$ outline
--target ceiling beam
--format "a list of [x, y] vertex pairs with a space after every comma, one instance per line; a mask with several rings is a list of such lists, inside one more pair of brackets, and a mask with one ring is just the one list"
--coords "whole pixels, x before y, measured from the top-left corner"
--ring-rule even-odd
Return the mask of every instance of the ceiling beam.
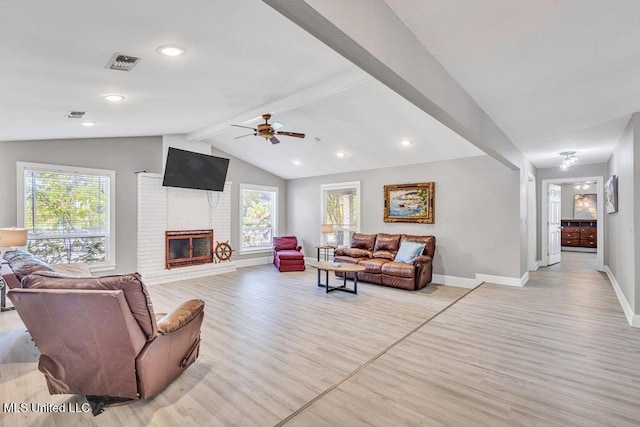
[[260, 106], [244, 113], [229, 118], [221, 122], [215, 123], [194, 131], [187, 135], [187, 140], [193, 142], [202, 140], [230, 130], [235, 129], [229, 125], [234, 124], [247, 124], [251, 123], [251, 119], [255, 119], [256, 123], [263, 113], [270, 113], [275, 115], [298, 108], [305, 105], [339, 93], [364, 83], [371, 80], [371, 77], [361, 70], [355, 67], [351, 70], [314, 83], [306, 88], [272, 102]]
[[372, 76], [506, 166], [515, 170], [523, 166], [524, 156], [500, 128], [449, 73], [382, 0], [262, 0]]

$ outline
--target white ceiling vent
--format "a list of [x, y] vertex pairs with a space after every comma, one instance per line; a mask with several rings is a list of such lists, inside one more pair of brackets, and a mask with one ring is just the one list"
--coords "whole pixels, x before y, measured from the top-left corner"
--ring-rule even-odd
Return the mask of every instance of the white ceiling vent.
[[86, 113], [87, 112], [81, 111], [69, 111], [65, 116], [65, 117], [70, 118], [79, 118], [81, 119], [85, 117]]
[[107, 64], [105, 68], [116, 70], [125, 71], [132, 71], [133, 67], [142, 59], [137, 57], [115, 53], [111, 58]]

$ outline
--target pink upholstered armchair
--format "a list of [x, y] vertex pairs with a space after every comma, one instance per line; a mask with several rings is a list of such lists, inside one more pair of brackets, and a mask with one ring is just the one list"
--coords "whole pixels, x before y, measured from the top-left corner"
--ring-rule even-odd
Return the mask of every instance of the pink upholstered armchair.
[[273, 262], [280, 272], [295, 271], [305, 271], [304, 257], [301, 251], [302, 247], [298, 245], [297, 237], [293, 236], [273, 237], [274, 256], [274, 260]]

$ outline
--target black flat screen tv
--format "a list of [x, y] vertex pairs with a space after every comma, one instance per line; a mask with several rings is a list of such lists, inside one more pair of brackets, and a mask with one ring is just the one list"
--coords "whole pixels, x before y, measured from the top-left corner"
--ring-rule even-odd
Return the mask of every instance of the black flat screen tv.
[[188, 151], [170, 147], [168, 151], [163, 182], [163, 186], [216, 191], [224, 191], [224, 187], [229, 163], [229, 159]]

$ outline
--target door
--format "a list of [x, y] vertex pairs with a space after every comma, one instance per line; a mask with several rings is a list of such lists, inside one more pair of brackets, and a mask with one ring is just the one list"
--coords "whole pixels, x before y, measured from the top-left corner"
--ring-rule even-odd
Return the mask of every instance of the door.
[[548, 188], [548, 241], [548, 265], [559, 263], [561, 260], [561, 186], [549, 183]]

